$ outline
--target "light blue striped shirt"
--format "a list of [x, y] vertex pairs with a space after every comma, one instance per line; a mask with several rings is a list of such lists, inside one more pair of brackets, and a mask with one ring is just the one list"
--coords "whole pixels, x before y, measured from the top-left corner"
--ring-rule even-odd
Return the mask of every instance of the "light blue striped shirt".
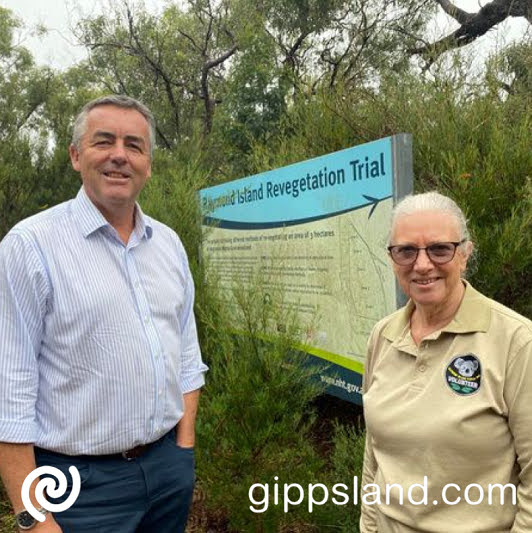
[[194, 289], [185, 251], [177, 235], [168, 227], [143, 214], [137, 204], [134, 230], [126, 246], [81, 188], [76, 198], [40, 213], [17, 224], [0, 243], [0, 442], [33, 443], [43, 448], [73, 455], [114, 453], [156, 440], [174, 427], [183, 414], [183, 394], [202, 387], [207, 367], [202, 363], [193, 311]]

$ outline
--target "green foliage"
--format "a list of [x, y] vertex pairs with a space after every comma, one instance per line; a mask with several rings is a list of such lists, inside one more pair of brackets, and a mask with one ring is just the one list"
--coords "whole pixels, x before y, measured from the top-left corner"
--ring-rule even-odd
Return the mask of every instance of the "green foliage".
[[[285, 515], [281, 506], [274, 505], [270, 491], [270, 504], [267, 512], [255, 514], [249, 510], [248, 489], [255, 483], [267, 483], [273, 487], [275, 476], [279, 476], [281, 482], [309, 482], [324, 463], [308, 440], [313, 419], [308, 404], [321, 390], [309, 380], [315, 370], [302, 365], [301, 355], [293, 352], [292, 346], [296, 339], [297, 325], [290, 310], [276, 302], [264, 306], [264, 292], [259, 282], [248, 289], [235, 288], [234, 295], [236, 304], [232, 311], [220, 303], [211, 281], [210, 289], [198, 291], [198, 317], [206, 328], [203, 334], [203, 352], [210, 366], [209, 385], [202, 396], [198, 427], [199, 454], [198, 459], [198, 473], [201, 485], [208, 491], [208, 506], [225, 512], [232, 527], [237, 531], [279, 531], [281, 526], [302, 520], [302, 514], [298, 511]], [[284, 334], [269, 336], [278, 323], [286, 326]], [[236, 315], [245, 316], [243, 329], [241, 321], [235, 322]]]
[[10, 505], [8, 500], [1, 485], [1, 480], [0, 483], [0, 533], [13, 533], [17, 531], [15, 520], [15, 516]]
[[454, 71], [447, 75], [441, 74], [434, 79], [422, 79], [412, 76], [389, 74], [376, 90], [340, 88], [334, 94], [323, 92], [311, 101], [303, 99], [290, 109], [277, 136], [269, 138], [268, 143], [256, 143], [251, 154], [246, 155], [247, 165], [254, 173], [401, 132], [409, 132], [413, 134], [415, 188], [417, 192], [435, 189], [454, 198], [466, 213], [477, 249], [476, 267], [471, 274], [471, 281], [482, 292], [525, 315], [532, 315], [532, 280], [531, 276], [532, 250], [531, 228], [532, 220], [531, 199], [532, 153], [531, 149], [532, 107], [523, 104], [530, 100], [530, 93], [516, 92], [501, 100], [499, 85], [473, 84]]
[[[333, 445], [330, 458], [330, 467], [327, 472], [326, 483], [330, 490], [335, 484], [340, 483], [347, 485], [348, 489], [340, 489], [349, 496], [349, 502], [344, 505], [336, 505], [330, 500], [328, 504], [322, 508], [318, 508], [317, 515], [319, 522], [323, 524], [331, 524], [330, 530], [345, 533], [358, 533], [360, 516], [360, 498], [361, 478], [364, 450], [364, 435], [357, 433], [356, 428], [336, 423], [334, 429], [334, 434], [332, 439]], [[358, 504], [354, 505], [353, 487], [357, 487]], [[337, 501], [343, 501], [339, 497]]]
[[31, 56], [27, 50], [15, 44], [17, 31], [22, 24], [7, 10], [0, 8], [0, 238], [19, 220], [71, 197], [79, 186], [79, 181], [70, 168], [65, 144], [55, 150], [51, 148], [59, 140], [63, 142], [63, 138], [55, 135], [55, 129], [51, 127], [50, 117], [58, 115], [62, 112], [53, 110], [63, 102], [58, 94], [61, 85], [53, 72], [46, 68], [36, 67]]
[[193, 272], [199, 267], [199, 258], [201, 238], [200, 225], [200, 214], [198, 196], [198, 191], [206, 185], [208, 171], [203, 167], [201, 154], [198, 148], [190, 142], [173, 152], [160, 150], [156, 153], [152, 170], [152, 177], [143, 191], [139, 200], [144, 211], [149, 215], [169, 226], [177, 232], [187, 251]]
[[528, 41], [515, 44], [505, 50], [500, 54], [491, 58], [488, 67], [487, 76], [492, 87], [497, 87], [507, 92], [511, 97], [517, 95], [523, 98], [529, 105], [532, 98], [532, 42]]
[[[225, 102], [215, 126], [214, 133], [219, 143], [223, 145], [225, 151], [224, 164], [237, 166], [239, 154], [249, 151], [251, 142], [255, 139], [265, 140], [276, 127], [286, 109], [287, 86], [280, 80], [281, 70], [276, 63], [274, 43], [260, 34], [254, 34], [248, 38], [246, 49], [237, 54], [238, 61], [233, 68], [227, 82]], [[237, 175], [246, 173], [246, 168], [233, 168]]]

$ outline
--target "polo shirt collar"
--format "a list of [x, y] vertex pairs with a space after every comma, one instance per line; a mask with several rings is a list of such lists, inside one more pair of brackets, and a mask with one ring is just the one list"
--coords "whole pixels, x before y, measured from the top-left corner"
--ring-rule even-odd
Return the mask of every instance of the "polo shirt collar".
[[[83, 186], [82, 186], [73, 202], [72, 210], [73, 214], [81, 229], [83, 236], [86, 238], [102, 228], [107, 227], [112, 227], [99, 210], [89, 198]], [[150, 239], [153, 233], [153, 229], [151, 221], [142, 211], [137, 202], [135, 205], [135, 226], [134, 231], [140, 239], [144, 237]]]
[[486, 332], [489, 328], [491, 316], [490, 308], [487, 304], [486, 297], [472, 287], [466, 280], [462, 280], [466, 287], [462, 301], [459, 308], [452, 321], [443, 328], [442, 331], [454, 333]]
[[[465, 292], [459, 307], [454, 317], [451, 322], [442, 328], [439, 332], [459, 333], [484, 332], [488, 330], [490, 321], [490, 308], [486, 304], [484, 296], [473, 288], [466, 280], [461, 280], [465, 285]], [[409, 300], [405, 307], [398, 311], [383, 330], [383, 336], [392, 342], [396, 341], [400, 343], [407, 342], [408, 346], [412, 342], [410, 336], [410, 317], [415, 307], [413, 301]], [[431, 336], [436, 334], [436, 331]]]

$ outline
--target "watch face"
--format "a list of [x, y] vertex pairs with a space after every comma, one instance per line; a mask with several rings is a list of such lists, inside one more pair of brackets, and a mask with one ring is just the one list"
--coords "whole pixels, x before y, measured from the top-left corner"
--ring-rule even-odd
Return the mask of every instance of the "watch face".
[[17, 515], [16, 518], [17, 523], [18, 527], [22, 529], [26, 529], [30, 528], [34, 526], [36, 522], [36, 519], [27, 511], [23, 511]]

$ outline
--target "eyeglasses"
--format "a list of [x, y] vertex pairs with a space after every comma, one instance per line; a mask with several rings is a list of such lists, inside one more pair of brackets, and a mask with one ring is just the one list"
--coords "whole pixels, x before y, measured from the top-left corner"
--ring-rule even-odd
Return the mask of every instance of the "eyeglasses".
[[426, 247], [418, 247], [411, 245], [394, 245], [387, 248], [392, 260], [397, 264], [404, 266], [413, 265], [416, 261], [420, 250], [425, 250], [429, 259], [435, 264], [441, 265], [450, 262], [454, 257], [458, 246], [464, 243], [468, 239], [464, 239], [458, 242], [441, 242], [432, 244]]

